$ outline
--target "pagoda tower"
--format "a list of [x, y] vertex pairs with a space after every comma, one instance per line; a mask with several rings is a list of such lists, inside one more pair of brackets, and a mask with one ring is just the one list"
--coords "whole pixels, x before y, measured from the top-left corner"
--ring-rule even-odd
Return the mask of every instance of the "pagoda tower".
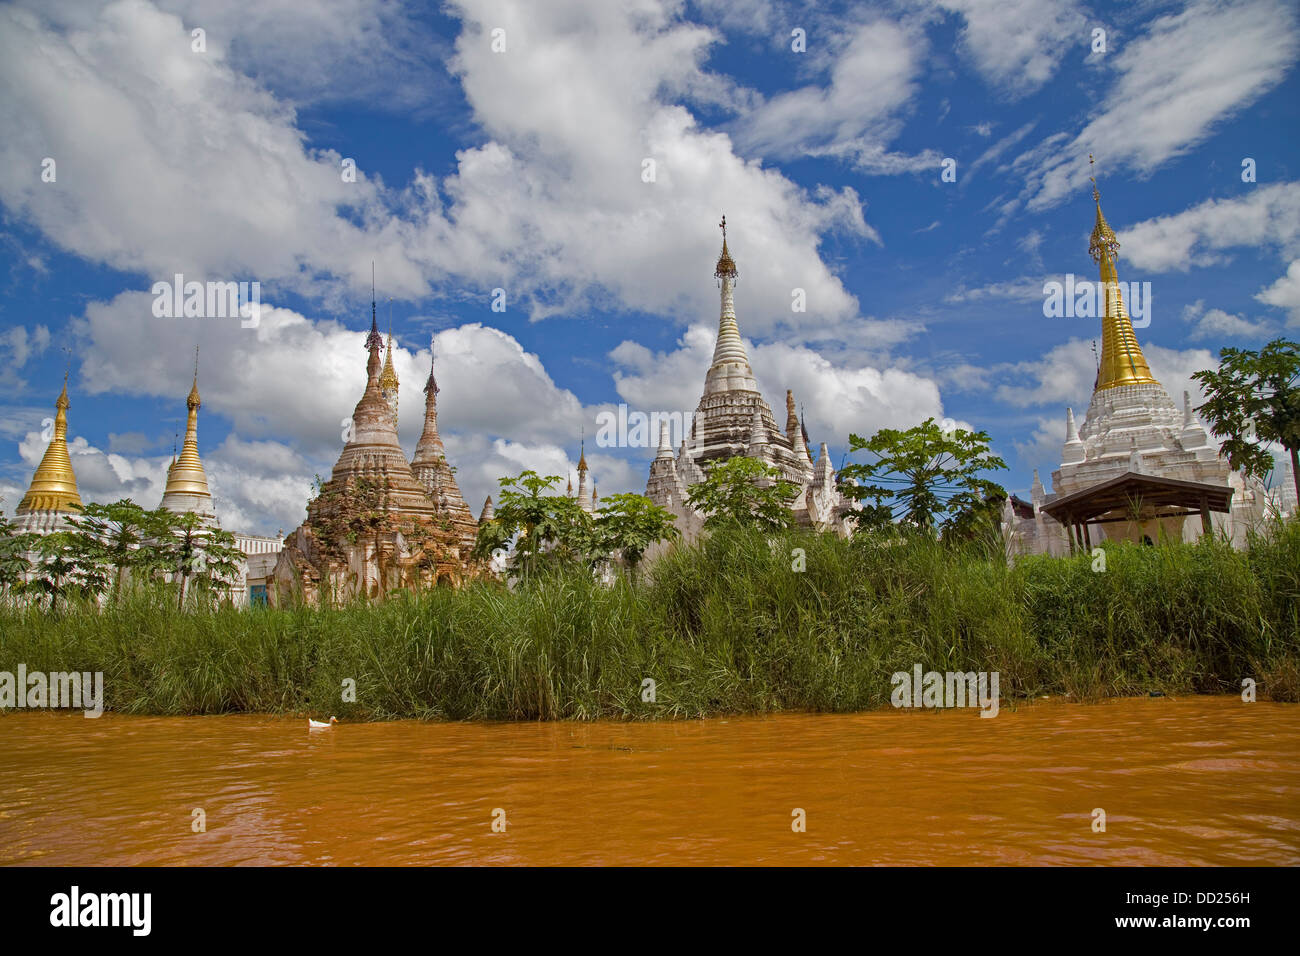
[[389, 407], [394, 428], [398, 427], [398, 403], [399, 381], [394, 368], [392, 359], [393, 351], [393, 339], [390, 327], [387, 339], [384, 364], [380, 376], [379, 382], [381, 394], [385, 402]]
[[[1219, 445], [1198, 420], [1186, 392], [1180, 409], [1160, 382], [1156, 380], [1143, 353], [1127, 311], [1117, 269], [1119, 243], [1100, 206], [1099, 189], [1092, 178], [1095, 218], [1088, 251], [1097, 267], [1104, 296], [1101, 352], [1089, 408], [1080, 427], [1071, 408], [1065, 410], [1065, 439], [1060, 467], [1052, 473], [1052, 494], [1036, 479], [1032, 490], [1033, 517], [1014, 517], [1009, 506], [1003, 517], [1021, 552], [1063, 554], [1070, 549], [1065, 529], [1042, 510], [1045, 505], [1131, 473], [1232, 488], [1231, 513], [1213, 515], [1214, 532], [1226, 531], [1235, 544], [1244, 544], [1246, 529], [1262, 512], [1266, 498], [1262, 485], [1235, 472], [1219, 454]], [[1106, 539], [1195, 540], [1203, 531], [1200, 518], [1154, 512], [1142, 521], [1129, 521], [1114, 513], [1088, 529], [1093, 543]]]
[[[418, 589], [435, 584], [458, 584], [470, 570], [464, 517], [473, 525], [467, 506], [461, 519], [436, 505], [402, 450], [390, 405], [383, 396], [380, 353], [384, 343], [379, 333], [372, 299], [372, 326], [364, 344], [368, 353], [365, 389], [353, 412], [351, 433], [331, 473], [307, 508], [307, 519], [286, 541], [274, 572], [277, 601], [296, 593], [310, 601], [346, 599], [352, 596], [380, 597], [395, 588]], [[425, 455], [416, 455], [424, 463], [432, 446], [423, 440]], [[366, 527], [365, 533], [354, 533], [358, 520]]]
[[437, 397], [439, 390], [435, 376], [433, 360], [434, 344], [431, 341], [431, 369], [424, 388], [426, 402], [424, 426], [412, 462], [412, 469], [442, 518], [450, 522], [462, 543], [463, 553], [468, 554], [473, 547], [477, 533], [478, 524], [463, 497], [447, 459], [444, 446], [438, 430], [437, 409]]
[[196, 347], [194, 379], [191, 391], [187, 397], [187, 424], [185, 437], [179, 457], [175, 458], [168, 470], [167, 479], [160, 507], [176, 513], [193, 512], [208, 523], [216, 524], [217, 520], [203, 465], [199, 454], [197, 438], [197, 419], [201, 403], [200, 394], [197, 386], [198, 352]]
[[796, 484], [801, 492], [792, 505], [798, 524], [847, 533], [845, 518], [852, 505], [838, 493], [828, 459], [814, 466], [795, 409], [793, 391], [787, 391], [787, 419], [784, 433], [778, 425], [770, 407], [761, 395], [739, 329], [735, 306], [735, 287], [740, 273], [727, 245], [726, 217], [722, 217], [722, 248], [713, 273], [721, 292], [717, 339], [700, 400], [694, 413], [689, 436], [674, 457], [666, 429], [661, 429], [658, 451], [650, 469], [645, 496], [678, 516], [678, 527], [687, 542], [697, 536], [706, 518], [685, 504], [690, 486], [701, 482], [712, 464], [738, 456], [751, 456], [776, 469], [780, 477]]
[[67, 447], [67, 410], [70, 406], [67, 393], [67, 374], [57, 401], [53, 435], [31, 481], [28, 489], [15, 511], [16, 530], [20, 533], [48, 534], [66, 528], [66, 518], [80, 514], [83, 509]]
[[380, 377], [381, 363], [379, 353], [384, 343], [377, 329], [372, 300], [372, 326], [366, 340], [368, 354], [366, 387], [352, 415], [352, 433], [333, 469], [331, 479], [322, 486], [322, 491], [342, 491], [344, 487], [361, 479], [367, 479], [384, 486], [389, 508], [396, 514], [431, 516], [434, 509], [423, 488], [416, 479], [401, 447], [391, 408], [384, 398]]
[[578, 506], [584, 511], [590, 514], [594, 509], [594, 482], [589, 484], [589, 469], [585, 457], [585, 441], [580, 444], [580, 458], [578, 464], [578, 471], [579, 481], [577, 497]]

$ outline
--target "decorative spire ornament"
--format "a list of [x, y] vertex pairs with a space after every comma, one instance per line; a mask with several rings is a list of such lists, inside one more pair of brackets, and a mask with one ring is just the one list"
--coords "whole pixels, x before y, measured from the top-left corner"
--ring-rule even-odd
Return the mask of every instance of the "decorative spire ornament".
[[[1142, 384], [1157, 384], [1138, 343], [1124, 303], [1115, 265], [1120, 244], [1102, 211], [1095, 176], [1090, 176], [1096, 208], [1095, 224], [1090, 239], [1089, 254], [1099, 266], [1101, 284], [1105, 294], [1105, 309], [1102, 321], [1102, 349], [1095, 390]], [[1090, 165], [1094, 162], [1090, 154]]]
[[714, 273], [720, 284], [721, 296], [718, 332], [712, 363], [706, 376], [705, 393], [733, 390], [757, 391], [757, 386], [738, 327], [735, 311], [733, 287], [739, 273], [727, 247], [725, 215], [719, 226], [723, 233], [722, 251], [717, 261]]

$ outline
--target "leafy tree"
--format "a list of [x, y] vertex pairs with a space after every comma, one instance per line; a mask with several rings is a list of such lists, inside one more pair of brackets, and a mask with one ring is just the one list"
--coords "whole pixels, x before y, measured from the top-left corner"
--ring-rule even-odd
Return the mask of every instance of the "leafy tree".
[[109, 582], [107, 570], [87, 551], [85, 540], [76, 532], [63, 530], [44, 535], [37, 535], [32, 543], [37, 557], [31, 568], [31, 577], [16, 588], [19, 593], [36, 595], [38, 604], [42, 598], [48, 598], [50, 611], [57, 610], [58, 599], [78, 595], [85, 597], [96, 597], [107, 589]]
[[210, 527], [194, 512], [175, 513], [164, 511], [158, 515], [160, 536], [156, 544], [161, 552], [161, 562], [178, 583], [178, 609], [183, 609], [192, 579], [210, 592], [224, 585], [228, 587], [237, 577], [244, 555], [235, 545], [234, 535], [217, 527]]
[[860, 526], [884, 530], [896, 520], [915, 530], [933, 534], [942, 523], [959, 527], [975, 518], [992, 498], [1006, 498], [1006, 492], [996, 483], [979, 476], [981, 472], [1008, 467], [1001, 458], [990, 453], [988, 433], [962, 430], [945, 431], [930, 418], [908, 430], [881, 429], [869, 441], [851, 433], [850, 452], [867, 451], [876, 456], [875, 462], [848, 464], [839, 470], [840, 490], [846, 496], [866, 505], [852, 514]]
[[1196, 409], [1209, 423], [1233, 469], [1262, 481], [1275, 468], [1275, 460], [1264, 445], [1274, 442], [1282, 446], [1290, 455], [1297, 496], [1300, 496], [1300, 344], [1280, 338], [1267, 343], [1259, 352], [1229, 348], [1221, 349], [1219, 369], [1198, 371], [1191, 376], [1205, 388], [1207, 401]]
[[146, 576], [167, 566], [162, 552], [155, 542], [166, 532], [167, 518], [163, 510], [147, 511], [127, 498], [111, 504], [88, 503], [80, 515], [67, 519], [73, 539], [72, 543], [82, 574], [93, 576], [92, 567], [99, 566], [112, 570], [112, 597], [119, 598], [130, 570]]
[[515, 558], [512, 573], [521, 575], [526, 579], [533, 577], [547, 558], [564, 560], [583, 560], [590, 554], [594, 543], [591, 517], [582, 510], [575, 499], [557, 491], [552, 493], [562, 479], [558, 476], [541, 476], [531, 470], [523, 470], [519, 476], [499, 478], [500, 489], [492, 520], [480, 526], [474, 552], [475, 557], [487, 560], [495, 550], [507, 548], [514, 540]]
[[0, 593], [11, 593], [20, 586], [31, 569], [31, 563], [27, 556], [34, 548], [36, 535], [17, 533], [15, 525], [0, 513]]
[[970, 507], [958, 511], [943, 527], [942, 540], [949, 544], [976, 544], [990, 550], [1005, 548], [1005, 541], [1002, 528], [1002, 513], [1007, 498], [1005, 494], [993, 494], [989, 495]]
[[657, 541], [678, 539], [681, 534], [674, 524], [676, 517], [665, 509], [656, 505], [641, 494], [617, 494], [605, 498], [595, 517], [595, 551], [599, 554], [618, 553], [626, 563], [633, 578], [646, 550]]
[[790, 528], [794, 522], [794, 515], [790, 506], [800, 490], [794, 483], [779, 477], [779, 471], [757, 459], [746, 456], [736, 456], [709, 467], [705, 480], [692, 486], [688, 494], [687, 504], [706, 515], [705, 526], [714, 528], [725, 526], [757, 527], [770, 532]]

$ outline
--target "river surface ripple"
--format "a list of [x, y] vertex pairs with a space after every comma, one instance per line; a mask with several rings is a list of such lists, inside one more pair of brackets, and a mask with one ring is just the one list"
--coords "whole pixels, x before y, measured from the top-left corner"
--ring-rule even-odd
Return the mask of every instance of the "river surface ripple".
[[[1202, 697], [1118, 700], [1082, 705], [1046, 700], [981, 719], [975, 710], [758, 717], [634, 723], [374, 723], [308, 731], [305, 719], [242, 715], [169, 719], [13, 711], [0, 715], [0, 864], [52, 865], [411, 864], [941, 864], [1300, 865], [1300, 706]], [[791, 830], [796, 807], [806, 812], [806, 833]], [[1106, 832], [1093, 832], [1094, 808], [1106, 811]], [[206, 832], [192, 832], [195, 807], [206, 816]], [[506, 832], [491, 830], [496, 809], [505, 811]]]

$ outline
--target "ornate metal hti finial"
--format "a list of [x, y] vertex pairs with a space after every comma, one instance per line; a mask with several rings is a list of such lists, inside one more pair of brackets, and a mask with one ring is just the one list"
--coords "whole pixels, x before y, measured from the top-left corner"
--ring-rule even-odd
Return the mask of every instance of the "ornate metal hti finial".
[[735, 264], [728, 251], [726, 235], [726, 220], [724, 214], [719, 224], [723, 237], [722, 250], [715, 269], [715, 277], [720, 279], [726, 276], [734, 280], [738, 274]]

